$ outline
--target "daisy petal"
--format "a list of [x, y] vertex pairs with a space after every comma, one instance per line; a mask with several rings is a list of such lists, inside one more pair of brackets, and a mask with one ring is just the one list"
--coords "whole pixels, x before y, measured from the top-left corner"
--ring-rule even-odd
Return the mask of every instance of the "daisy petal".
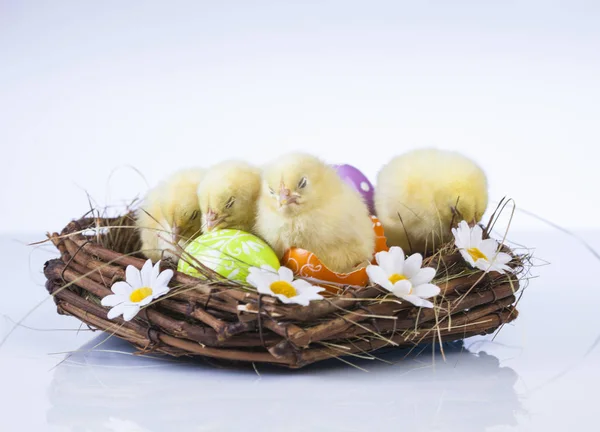
[[141, 308], [137, 305], [133, 304], [126, 304], [124, 307], [123, 314], [123, 318], [125, 321], [129, 321], [134, 318], [137, 314]]
[[475, 267], [485, 272], [487, 272], [492, 269], [491, 268], [489, 261], [480, 258], [474, 263], [474, 267]]
[[394, 273], [403, 274], [404, 272], [405, 258], [405, 254], [402, 248], [395, 246], [393, 246], [389, 251], [390, 256], [393, 258], [393, 270], [390, 274]]
[[403, 273], [406, 277], [410, 279], [418, 274], [422, 264], [423, 259], [420, 253], [416, 253], [405, 259]]
[[369, 265], [366, 269], [368, 275], [371, 283], [379, 285], [386, 289], [391, 291], [393, 287], [392, 283], [390, 282], [386, 273], [381, 267], [373, 265]]
[[421, 269], [415, 276], [410, 279], [413, 286], [416, 286], [428, 283], [434, 278], [436, 274], [436, 270], [430, 267], [426, 267]]
[[150, 284], [147, 286], [154, 286], [156, 280], [159, 275], [160, 271], [160, 263], [161, 261], [160, 260], [152, 267], [150, 275]]
[[479, 250], [486, 256], [491, 259], [497, 253], [499, 245], [494, 239], [486, 239], [481, 242], [479, 246]]
[[312, 286], [309, 290], [309, 292], [317, 294], [326, 291], [326, 288], [321, 286]]
[[144, 264], [140, 272], [142, 286], [150, 286], [152, 281], [151, 278], [152, 271], [153, 269], [152, 262], [149, 258]]
[[388, 274], [394, 274], [394, 258], [390, 252], [383, 251], [376, 254], [376, 261], [379, 266]]
[[458, 231], [460, 230], [456, 228], [452, 228], [452, 230], [451, 230], [455, 240], [455, 244], [457, 248], [461, 248], [466, 247], [463, 243], [462, 238], [462, 231]]
[[405, 296], [402, 296], [402, 300], [403, 299], [415, 305], [415, 306], [422, 307], [432, 308], [433, 304], [429, 301], [423, 299], [415, 295], [409, 295]]
[[470, 248], [470, 229], [467, 223], [464, 220], [459, 223], [458, 228], [453, 231], [455, 238], [455, 243], [458, 248]]
[[[293, 300], [299, 297], [299, 296], [294, 297], [290, 298], [281, 294], [275, 294], [274, 297], [278, 298], [282, 303], [286, 304], [295, 303], [295, 300]], [[273, 295], [272, 293], [271, 295]]]
[[476, 247], [481, 244], [483, 232], [481, 227], [479, 225], [475, 225], [471, 230], [470, 235], [470, 247]]
[[128, 284], [134, 289], [136, 289], [142, 287], [142, 280], [140, 275], [140, 271], [135, 268], [134, 266], [130, 265], [128, 265], [126, 269], [126, 279]]
[[162, 286], [155, 289], [153, 289], [153, 292], [152, 297], [155, 299], [169, 292], [170, 290], [169, 288], [165, 286]]
[[323, 296], [318, 293], [326, 290], [325, 289], [325, 288], [317, 286], [312, 286], [304, 291], [301, 295], [309, 300], [322, 300]]
[[128, 296], [133, 290], [132, 288], [127, 282], [123, 281], [118, 281], [111, 286], [111, 291], [116, 294], [122, 296]]
[[418, 296], [422, 298], [429, 298], [437, 295], [440, 293], [440, 289], [438, 286], [431, 284], [424, 284], [414, 287], [413, 291], [414, 295]]
[[169, 269], [166, 269], [159, 274], [153, 282], [152, 288], [157, 288], [162, 286], [166, 287], [172, 278], [174, 274], [173, 270]]
[[304, 295], [305, 294], [311, 296], [317, 296], [321, 298], [323, 297], [318, 293], [325, 291], [327, 290], [323, 287], [319, 286], [309, 286], [311, 287], [303, 288], [302, 294]]
[[407, 280], [402, 280], [395, 283], [392, 290], [391, 290], [393, 294], [399, 297], [401, 297], [409, 294], [412, 288], [412, 284]]
[[304, 306], [308, 306], [310, 303], [310, 299], [308, 296], [300, 295], [302, 296], [297, 296], [293, 297], [290, 299], [290, 303], [293, 303], [298, 304]]
[[260, 274], [264, 272], [262, 268], [259, 268], [251, 266], [251, 267], [248, 268], [248, 272], [250, 275], [255, 274]]
[[246, 282], [256, 288], [269, 284], [266, 278], [267, 275], [260, 271], [255, 268], [250, 268], [249, 274], [246, 278]]
[[155, 295], [152, 295], [148, 296], [136, 304], [140, 307], [146, 306], [147, 305], [153, 301], [155, 297], [153, 296]]
[[307, 292], [309, 293], [304, 293], [303, 296], [310, 300], [322, 300], [323, 298], [323, 296], [317, 293], [313, 292]]
[[508, 263], [512, 260], [512, 256], [508, 254], [503, 252], [499, 252], [495, 258], [494, 260], [496, 264], [504, 265]]
[[[291, 283], [294, 288], [300, 292], [305, 292], [309, 290], [313, 285], [306, 281], [301, 279], [297, 279], [292, 282]], [[325, 288], [320, 288], [323, 289]]]
[[275, 281], [279, 280], [279, 276], [277, 272], [273, 270], [273, 272], [266, 270], [262, 270], [254, 267], [250, 269], [250, 274], [247, 276], [246, 281], [256, 288], [263, 287], [263, 293], [265, 289], [270, 291], [269, 286]]
[[125, 302], [125, 297], [120, 295], [116, 295], [112, 294], [114, 295], [108, 295], [103, 298], [102, 298], [101, 302], [102, 306], [111, 307], [118, 305]]
[[462, 241], [467, 248], [471, 247], [472, 246], [471, 241], [471, 229], [467, 223], [466, 221], [462, 221], [461, 224], [461, 232], [462, 230], [461, 237]]
[[284, 266], [281, 266], [278, 271], [279, 276], [281, 280], [291, 283], [293, 280], [294, 275], [293, 274], [292, 270]]
[[270, 288], [270, 285], [266, 284], [258, 284], [256, 287], [257, 291], [259, 294], [273, 296], [274, 294]]
[[107, 318], [111, 320], [123, 314], [123, 312], [125, 308], [125, 303], [122, 303], [117, 305], [108, 311], [107, 316]]
[[510, 270], [510, 269], [508, 266], [496, 263], [493, 263], [491, 266], [489, 271], [493, 271], [503, 274], [505, 273], [507, 269]]
[[506, 265], [501, 265], [495, 264], [495, 266], [494, 270], [500, 273], [500, 274], [511, 273], [513, 272], [513, 269], [510, 267]]

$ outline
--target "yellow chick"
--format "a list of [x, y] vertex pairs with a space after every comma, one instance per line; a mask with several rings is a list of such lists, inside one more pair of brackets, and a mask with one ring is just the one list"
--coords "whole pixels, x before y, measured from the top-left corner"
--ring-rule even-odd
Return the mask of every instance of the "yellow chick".
[[197, 190], [197, 194], [202, 216], [202, 226], [205, 233], [213, 230], [229, 228], [252, 232], [255, 223], [257, 202], [261, 187], [261, 173], [259, 169], [247, 163], [239, 161], [228, 161], [217, 164], [209, 169]]
[[170, 176], [148, 192], [140, 208], [136, 213], [136, 223], [139, 230], [142, 243], [142, 253], [154, 261], [167, 257], [176, 260], [176, 256], [168, 251], [165, 255], [164, 251], [173, 250], [175, 244], [184, 242], [198, 235], [201, 231], [201, 217], [197, 194], [198, 186], [204, 176], [205, 170], [198, 168], [191, 168], [178, 171]]
[[266, 240], [281, 258], [289, 247], [299, 247], [313, 252], [327, 267], [336, 272], [347, 272], [352, 270], [358, 265], [366, 265], [372, 258], [375, 242], [375, 236], [367, 207], [360, 195], [343, 181], [334, 169], [315, 157], [307, 154], [289, 154], [281, 157], [265, 168], [263, 175], [263, 186], [258, 208], [258, 215], [256, 227], [257, 234]]
[[479, 222], [488, 205], [488, 188], [485, 174], [474, 162], [459, 153], [432, 149], [420, 149], [394, 158], [380, 170], [375, 191], [375, 206], [378, 217], [384, 228], [389, 246], [400, 246], [407, 252], [430, 252], [451, 239], [451, 228], [462, 220]]

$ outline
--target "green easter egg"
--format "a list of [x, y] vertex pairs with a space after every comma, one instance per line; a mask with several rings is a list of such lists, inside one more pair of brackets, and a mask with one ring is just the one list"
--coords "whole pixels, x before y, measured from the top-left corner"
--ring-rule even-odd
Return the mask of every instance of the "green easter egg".
[[230, 229], [223, 229], [204, 234], [191, 241], [185, 248], [185, 253], [179, 261], [178, 271], [195, 277], [204, 278], [193, 266], [194, 261], [189, 256], [195, 259], [222, 276], [231, 280], [245, 283], [249, 268], [267, 264], [275, 269], [279, 269], [280, 263], [275, 253], [268, 244], [255, 235], [240, 230]]

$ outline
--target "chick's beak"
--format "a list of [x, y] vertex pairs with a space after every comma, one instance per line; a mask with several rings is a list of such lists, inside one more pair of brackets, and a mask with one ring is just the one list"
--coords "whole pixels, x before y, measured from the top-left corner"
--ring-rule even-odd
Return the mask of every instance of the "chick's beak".
[[224, 219], [223, 217], [219, 217], [219, 215], [210, 208], [209, 208], [206, 215], [206, 227], [207, 231], [211, 231], [217, 227]]
[[290, 189], [286, 188], [282, 183], [279, 193], [278, 202], [280, 207], [287, 205], [294, 204], [292, 203], [297, 203], [298, 197], [298, 196], [292, 193]]

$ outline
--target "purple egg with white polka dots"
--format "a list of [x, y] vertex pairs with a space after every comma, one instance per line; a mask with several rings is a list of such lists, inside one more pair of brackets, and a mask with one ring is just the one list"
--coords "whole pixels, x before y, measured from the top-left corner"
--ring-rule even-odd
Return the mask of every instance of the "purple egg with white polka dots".
[[374, 188], [372, 184], [364, 174], [360, 170], [353, 166], [345, 164], [340, 165], [332, 165], [342, 179], [360, 193], [368, 207], [371, 214], [375, 214], [374, 205]]

